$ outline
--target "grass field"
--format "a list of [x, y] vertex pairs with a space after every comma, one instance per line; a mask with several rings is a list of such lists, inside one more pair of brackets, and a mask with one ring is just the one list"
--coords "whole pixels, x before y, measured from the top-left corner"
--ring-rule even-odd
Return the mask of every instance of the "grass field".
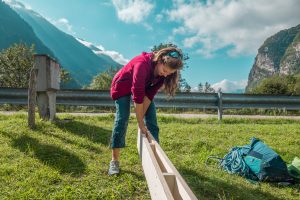
[[[16, 115], [0, 115], [0, 199], [121, 199], [150, 199], [150, 197], [137, 153], [136, 142], [137, 127], [134, 118], [130, 120], [127, 135], [127, 147], [122, 151], [121, 160], [122, 173], [116, 177], [107, 177], [107, 170], [110, 157], [109, 141], [113, 124], [113, 115], [100, 117], [76, 117], [64, 115], [58, 118], [72, 118], [72, 122], [64, 123], [50, 123], [37, 120], [37, 128], [33, 131], [27, 128], [27, 115], [14, 114]], [[287, 187], [281, 187], [269, 183], [252, 184], [240, 177], [227, 174], [216, 168], [209, 168], [205, 167], [205, 161], [209, 155], [217, 155], [222, 156], [233, 146], [248, 144], [251, 137], [255, 136], [261, 139], [281, 155], [285, 161], [290, 162], [296, 156], [300, 156], [300, 121], [295, 120], [269, 119], [224, 119], [221, 124], [215, 119], [181, 119], [170, 117], [159, 117], [161, 146], [199, 199], [283, 199], [300, 199], [300, 184]]]

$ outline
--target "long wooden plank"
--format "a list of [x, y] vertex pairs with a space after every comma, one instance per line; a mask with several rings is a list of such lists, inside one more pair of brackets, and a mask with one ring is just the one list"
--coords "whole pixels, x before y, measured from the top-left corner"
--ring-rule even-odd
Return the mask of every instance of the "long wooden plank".
[[171, 193], [165, 180], [158, 164], [155, 159], [155, 156], [148, 140], [144, 135], [139, 133], [138, 136], [138, 146], [139, 154], [142, 160], [142, 165], [147, 182], [151, 197], [151, 199], [156, 200], [172, 200], [175, 198], [173, 198]]
[[147, 139], [143, 133], [142, 135], [139, 129], [138, 134], [138, 138], [137, 145], [140, 156], [142, 160], [142, 164], [144, 172], [148, 185], [151, 197], [154, 200], [158, 199], [179, 200], [193, 200], [197, 199], [182, 177], [168, 158], [158, 143], [151, 136]]

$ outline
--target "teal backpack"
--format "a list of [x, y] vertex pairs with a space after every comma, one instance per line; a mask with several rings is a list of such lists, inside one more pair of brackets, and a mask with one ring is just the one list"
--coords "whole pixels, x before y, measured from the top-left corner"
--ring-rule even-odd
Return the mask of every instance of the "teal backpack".
[[256, 138], [252, 138], [250, 144], [240, 147], [234, 147], [220, 160], [219, 165], [222, 169], [232, 174], [237, 174], [246, 178], [256, 181], [279, 182], [289, 182], [291, 183], [295, 180], [289, 175], [286, 164], [278, 154], [260, 140]]

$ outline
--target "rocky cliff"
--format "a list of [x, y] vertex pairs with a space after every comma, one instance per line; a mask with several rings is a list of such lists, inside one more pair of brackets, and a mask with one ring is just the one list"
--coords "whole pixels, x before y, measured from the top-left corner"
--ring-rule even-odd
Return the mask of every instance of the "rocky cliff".
[[300, 24], [297, 26], [289, 29], [283, 30], [268, 38], [264, 43], [259, 49], [255, 61], [249, 74], [247, 88], [246, 86], [246, 91], [250, 91], [254, 87], [262, 80], [275, 74], [285, 74], [283, 75], [291, 74], [295, 74], [300, 72]]

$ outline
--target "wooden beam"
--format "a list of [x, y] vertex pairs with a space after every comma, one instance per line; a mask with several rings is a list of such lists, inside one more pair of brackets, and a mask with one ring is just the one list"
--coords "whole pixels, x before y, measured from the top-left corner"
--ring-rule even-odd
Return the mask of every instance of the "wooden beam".
[[155, 156], [148, 140], [145, 136], [139, 133], [138, 138], [138, 148], [140, 156], [142, 160], [142, 164], [144, 172], [148, 185], [148, 187], [150, 191], [151, 199], [156, 200], [172, 200], [174, 199], [169, 189], [158, 164], [155, 159]]
[[28, 91], [28, 126], [32, 129], [36, 128], [35, 127], [35, 114], [36, 96], [36, 86], [38, 69], [37, 69], [34, 67], [33, 67], [30, 72], [29, 86]]
[[142, 165], [147, 182], [151, 197], [151, 199], [156, 200], [164, 199], [169, 200], [193, 200], [197, 199], [196, 197], [186, 183], [159, 145], [154, 139], [151, 134], [147, 139], [139, 129], [138, 136], [137, 145], [140, 157], [142, 161]]

